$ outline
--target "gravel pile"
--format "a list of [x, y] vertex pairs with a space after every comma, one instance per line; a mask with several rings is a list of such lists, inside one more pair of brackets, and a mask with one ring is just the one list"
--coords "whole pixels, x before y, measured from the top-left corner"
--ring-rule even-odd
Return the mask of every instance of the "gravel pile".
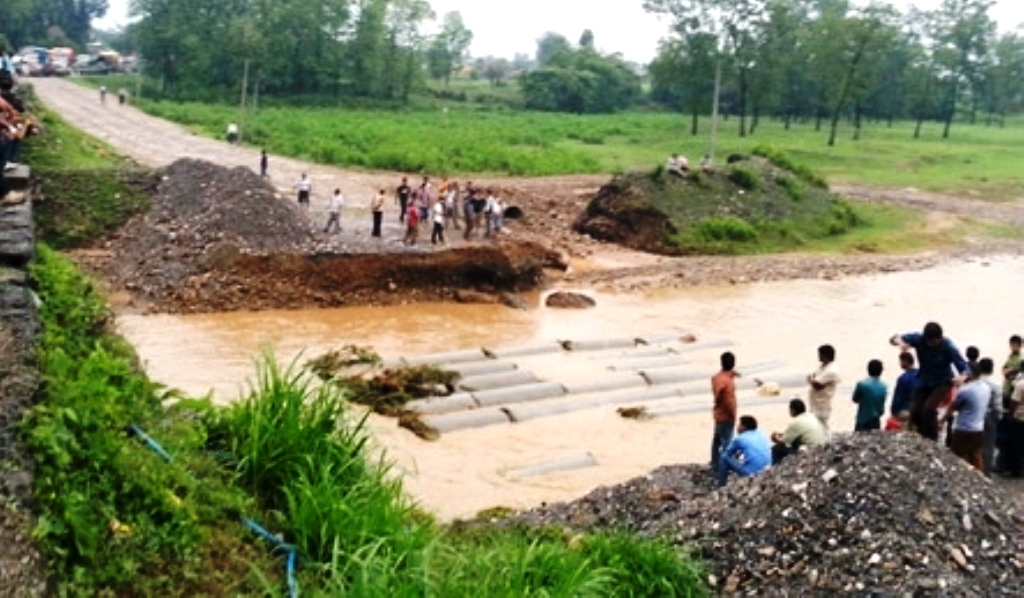
[[181, 158], [166, 169], [148, 212], [132, 220], [111, 243], [110, 247], [119, 258], [111, 263], [113, 278], [130, 290], [141, 290], [156, 296], [172, 292], [193, 276], [227, 262], [238, 254], [298, 253], [313, 245], [313, 235], [298, 208], [277, 198], [273, 189], [250, 170], [242, 167], [228, 169], [203, 161]]
[[799, 455], [753, 479], [734, 480], [722, 491], [715, 491], [706, 468], [692, 466], [663, 468], [614, 488], [602, 488], [575, 502], [545, 507], [523, 515], [525, 521], [535, 524], [561, 524], [576, 528], [626, 528], [648, 535], [666, 535], [681, 545], [694, 547], [709, 566], [709, 582], [718, 592], [781, 596], [831, 595], [837, 593], [888, 596], [948, 595], [963, 596], [1024, 596], [1024, 515], [1018, 497], [1006, 487], [988, 481], [942, 447], [908, 434], [887, 433], [841, 437], [825, 448]]

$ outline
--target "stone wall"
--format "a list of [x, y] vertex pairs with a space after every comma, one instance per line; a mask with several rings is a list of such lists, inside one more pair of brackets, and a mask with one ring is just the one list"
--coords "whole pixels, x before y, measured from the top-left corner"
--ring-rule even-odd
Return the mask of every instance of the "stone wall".
[[31, 463], [19, 443], [18, 427], [26, 411], [32, 406], [41, 383], [35, 365], [34, 347], [38, 329], [34, 297], [29, 285], [28, 266], [34, 252], [34, 241], [31, 203], [28, 191], [29, 171], [21, 166], [16, 171], [5, 173], [3, 184], [10, 191], [0, 195], [0, 596], [39, 596], [48, 594], [42, 559], [31, 538], [31, 531], [35, 521], [32, 512], [32, 486]]

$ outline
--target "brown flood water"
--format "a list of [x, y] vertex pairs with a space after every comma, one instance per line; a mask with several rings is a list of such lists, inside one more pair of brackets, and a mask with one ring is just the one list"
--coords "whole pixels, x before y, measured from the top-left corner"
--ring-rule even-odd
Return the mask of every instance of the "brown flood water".
[[[599, 307], [581, 312], [536, 308], [526, 312], [488, 305], [424, 304], [397, 307], [239, 313], [192, 316], [118, 316], [120, 330], [136, 347], [153, 379], [196, 395], [212, 389], [218, 401], [232, 401], [252, 373], [253, 357], [270, 345], [280, 360], [315, 356], [328, 349], [350, 343], [373, 346], [385, 359], [482, 346], [497, 348], [545, 343], [560, 339], [583, 340], [694, 332], [700, 339], [732, 341], [739, 364], [782, 360], [790, 372], [810, 372], [815, 366], [816, 346], [827, 342], [836, 346], [843, 383], [836, 398], [832, 422], [834, 430], [852, 430], [854, 408], [849, 399], [851, 386], [865, 375], [865, 364], [871, 358], [883, 359], [890, 388], [897, 374], [896, 349], [886, 343], [892, 333], [919, 330], [927, 320], [938, 320], [962, 350], [973, 343], [1001, 366], [1010, 334], [1024, 332], [1024, 309], [1021, 304], [1024, 261], [1007, 257], [951, 264], [928, 271], [889, 274], [834, 281], [798, 281], [653, 292], [642, 295], [594, 295]], [[637, 421], [622, 419], [609, 407], [557, 417], [446, 434], [436, 443], [423, 442], [382, 417], [371, 420], [377, 441], [405, 476], [407, 489], [426, 508], [444, 518], [465, 517], [492, 506], [529, 507], [543, 502], [575, 498], [600, 485], [617, 483], [663, 464], [706, 461], [711, 433], [710, 412]], [[587, 453], [596, 459], [598, 466], [520, 479], [510, 471]], [[756, 415], [765, 430], [781, 430], [788, 418], [784, 406], [758, 405], [758, 397], [749, 392], [740, 394], [740, 412]], [[550, 357], [530, 361], [539, 376], [591, 376]], [[721, 348], [685, 355], [686, 361], [713, 374]]]

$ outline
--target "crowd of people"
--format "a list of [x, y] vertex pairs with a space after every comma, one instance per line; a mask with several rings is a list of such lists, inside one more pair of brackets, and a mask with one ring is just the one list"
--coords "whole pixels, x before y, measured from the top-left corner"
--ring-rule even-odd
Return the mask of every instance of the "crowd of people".
[[[504, 228], [505, 205], [497, 191], [492, 188], [481, 189], [468, 182], [463, 185], [445, 178], [435, 187], [428, 177], [424, 176], [418, 186], [412, 188], [407, 177], [403, 177], [394, 192], [393, 203], [397, 208], [398, 221], [404, 228], [402, 243], [410, 247], [417, 244], [420, 228], [425, 225], [431, 229], [431, 245], [448, 245], [448, 235], [453, 231], [462, 231], [463, 239], [468, 240], [475, 235], [485, 238], [495, 238]], [[384, 214], [389, 195], [386, 189], [380, 189], [370, 203], [372, 237], [382, 238]], [[328, 220], [323, 230], [324, 233], [340, 233], [341, 212], [346, 202], [340, 189], [336, 188], [328, 206]], [[313, 187], [312, 182], [305, 172], [294, 185], [300, 209], [308, 210]], [[268, 163], [265, 150], [260, 157], [260, 177], [267, 178]]]
[[[952, 452], [983, 474], [1021, 477], [1024, 472], [1024, 369], [1021, 356], [1022, 338], [1016, 334], [1009, 339], [1009, 355], [1002, 366], [1002, 384], [993, 380], [996, 362], [972, 346], [961, 352], [937, 322], [927, 322], [922, 331], [892, 335], [890, 344], [900, 349], [898, 360], [900, 371], [890, 401], [888, 384], [883, 380], [884, 362], [877, 358], [867, 362], [865, 377], [856, 383], [850, 400], [857, 405], [853, 433], [908, 432], [936, 442], [944, 442]], [[712, 378], [714, 432], [711, 449], [711, 467], [716, 471], [718, 486], [726, 485], [730, 475], [755, 476], [792, 454], [826, 444], [831, 436], [830, 420], [837, 387], [841, 381], [833, 345], [823, 345], [818, 348], [819, 367], [807, 376], [808, 390], [807, 401], [796, 397], [789, 402], [790, 422], [784, 431], [766, 434], [752, 415], [739, 416], [736, 398], [736, 356], [729, 351], [720, 356], [720, 370]]]
[[[3, 172], [8, 172], [17, 168], [20, 157], [20, 150], [22, 141], [25, 137], [33, 134], [37, 131], [38, 125], [34, 117], [27, 111], [26, 107], [16, 91], [16, 78], [8, 60], [0, 64], [0, 113], [0, 162]], [[0, 191], [6, 191], [6, 184], [0, 178]], [[0, 54], [6, 55], [6, 50], [0, 47]]]

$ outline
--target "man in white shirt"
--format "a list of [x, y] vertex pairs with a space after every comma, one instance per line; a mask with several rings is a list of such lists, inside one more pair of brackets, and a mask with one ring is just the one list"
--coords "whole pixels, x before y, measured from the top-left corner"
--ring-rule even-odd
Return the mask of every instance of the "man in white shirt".
[[336, 188], [329, 202], [328, 211], [329, 217], [323, 233], [329, 233], [333, 232], [337, 233], [341, 231], [340, 222], [340, 217], [341, 211], [344, 205], [344, 198], [340, 190]]
[[831, 413], [833, 398], [840, 380], [838, 368], [835, 363], [835, 350], [833, 346], [825, 344], [818, 348], [818, 356], [820, 363], [820, 367], [807, 377], [809, 388], [808, 398], [811, 412], [818, 417], [827, 430], [829, 426], [829, 420]]

